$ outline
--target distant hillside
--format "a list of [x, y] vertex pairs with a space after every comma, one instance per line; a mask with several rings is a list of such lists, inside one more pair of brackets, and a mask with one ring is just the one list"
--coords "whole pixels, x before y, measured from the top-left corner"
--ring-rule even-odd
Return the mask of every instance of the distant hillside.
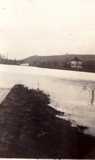
[[72, 68], [70, 65], [70, 63], [73, 59], [77, 59], [81, 61], [82, 61], [82, 65], [81, 69], [79, 69], [80, 71], [95, 72], [95, 55], [79, 55], [71, 54], [73, 55], [66, 54], [65, 55], [61, 55], [47, 56], [31, 56], [22, 60], [22, 63], [27, 63], [31, 66], [34, 66], [46, 68], [61, 69], [76, 70], [78, 70], [76, 66], [76, 68]]
[[93, 61], [94, 60], [95, 62], [95, 55], [79, 55], [71, 54], [73, 55], [65, 54], [66, 55], [61, 55], [47, 56], [31, 56], [22, 60], [25, 62], [27, 62], [33, 64], [31, 63], [40, 62], [54, 61], [61, 62], [70, 61], [71, 60], [75, 57], [77, 57], [83, 61]]

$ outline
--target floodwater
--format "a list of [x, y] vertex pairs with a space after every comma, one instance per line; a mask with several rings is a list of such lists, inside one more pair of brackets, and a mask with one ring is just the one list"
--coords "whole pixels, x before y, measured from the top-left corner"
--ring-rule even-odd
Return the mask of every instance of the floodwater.
[[16, 84], [23, 84], [29, 87], [30, 88], [38, 88], [44, 91], [49, 94], [51, 99], [51, 103], [55, 108], [65, 112], [65, 118], [72, 120], [73, 123], [78, 123], [78, 124], [90, 127], [89, 132], [89, 133], [94, 134], [95, 130], [95, 100], [93, 97], [93, 102], [91, 102], [92, 100], [92, 91], [94, 94], [95, 86], [95, 73], [80, 72], [72, 71], [60, 70], [52, 69], [48, 69], [33, 67], [20, 66], [6, 65], [1, 65], [0, 63], [0, 89], [1, 87], [0, 94], [0, 101], [2, 101], [9, 91], [9, 88]]

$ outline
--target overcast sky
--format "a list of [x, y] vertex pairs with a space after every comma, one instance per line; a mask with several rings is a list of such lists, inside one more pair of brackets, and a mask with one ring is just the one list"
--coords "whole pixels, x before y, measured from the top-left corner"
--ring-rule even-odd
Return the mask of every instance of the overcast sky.
[[8, 53], [9, 58], [21, 58], [29, 56], [38, 54], [39, 55], [44, 55], [72, 53], [79, 54], [95, 54], [95, 0], [0, 0], [0, 52], [5, 55]]

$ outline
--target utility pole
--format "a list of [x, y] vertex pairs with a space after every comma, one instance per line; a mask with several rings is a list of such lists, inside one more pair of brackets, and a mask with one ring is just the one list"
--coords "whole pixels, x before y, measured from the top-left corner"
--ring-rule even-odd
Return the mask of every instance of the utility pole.
[[37, 90], [39, 90], [39, 81], [37, 81]]
[[7, 61], [8, 59], [8, 52], [7, 54]]
[[91, 90], [91, 105], [95, 104], [94, 103], [95, 95], [95, 88]]

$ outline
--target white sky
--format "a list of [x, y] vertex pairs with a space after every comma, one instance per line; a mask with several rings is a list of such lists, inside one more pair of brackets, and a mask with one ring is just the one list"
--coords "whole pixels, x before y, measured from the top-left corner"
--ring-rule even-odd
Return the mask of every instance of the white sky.
[[0, 52], [6, 55], [8, 52], [9, 58], [21, 58], [37, 54], [41, 55], [62, 54], [66, 53], [85, 54], [95, 54], [95, 0], [0, 0]]

